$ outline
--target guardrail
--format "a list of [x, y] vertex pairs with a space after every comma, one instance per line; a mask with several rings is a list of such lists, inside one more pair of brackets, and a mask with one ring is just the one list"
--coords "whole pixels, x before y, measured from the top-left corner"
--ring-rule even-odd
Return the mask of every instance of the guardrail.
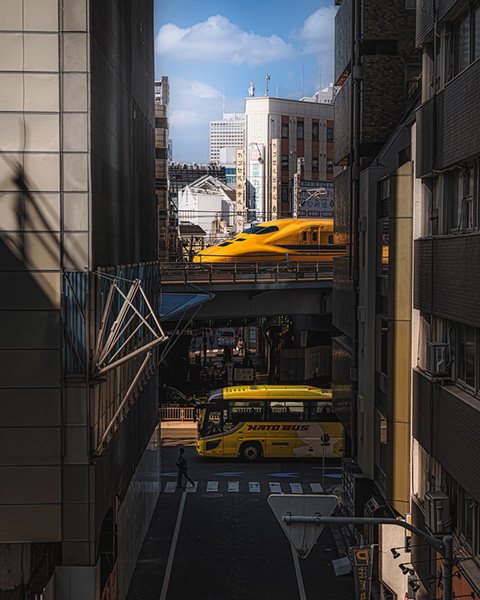
[[194, 408], [186, 407], [159, 407], [159, 417], [160, 421], [194, 421]]
[[160, 263], [160, 279], [162, 285], [178, 283], [206, 283], [210, 284], [219, 283], [274, 283], [290, 281], [324, 281], [332, 278], [333, 266], [333, 261], [297, 261], [267, 262], [236, 262], [214, 263]]

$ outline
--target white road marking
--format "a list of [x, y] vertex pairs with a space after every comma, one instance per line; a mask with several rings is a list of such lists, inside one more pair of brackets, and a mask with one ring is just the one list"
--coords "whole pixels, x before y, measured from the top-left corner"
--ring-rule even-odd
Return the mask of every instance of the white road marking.
[[239, 482], [237, 481], [232, 481], [228, 482], [228, 492], [239, 492]]
[[291, 548], [293, 559], [296, 576], [300, 600], [307, 600], [305, 589], [304, 585], [300, 566], [299, 562], [299, 558], [294, 546], [291, 543]]
[[271, 482], [269, 484], [271, 494], [272, 493], [283, 493], [279, 482]]
[[311, 483], [310, 486], [312, 490], [313, 493], [323, 493], [323, 488], [321, 484], [319, 483]]
[[185, 491], [188, 493], [193, 493], [197, 491], [198, 483], [199, 482], [194, 482], [194, 484], [192, 487], [191, 484], [187, 482]]
[[182, 495], [176, 523], [171, 545], [167, 564], [160, 597], [160, 600], [165, 600], [167, 595], [168, 587], [172, 569], [174, 557], [180, 529], [183, 514], [186, 498], [186, 492], [184, 491]]
[[299, 483], [290, 483], [291, 493], [294, 494], [303, 494], [303, 489], [301, 484]]
[[209, 492], [218, 492], [218, 481], [208, 481], [206, 491]]
[[164, 491], [164, 493], [174, 493], [176, 490], [176, 482], [167, 482]]
[[249, 492], [253, 493], [254, 492], [260, 492], [260, 483], [258, 482], [249, 482]]

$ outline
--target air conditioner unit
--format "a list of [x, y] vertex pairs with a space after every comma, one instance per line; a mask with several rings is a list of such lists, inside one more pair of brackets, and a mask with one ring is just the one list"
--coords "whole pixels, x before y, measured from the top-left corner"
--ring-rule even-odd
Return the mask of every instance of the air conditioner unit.
[[451, 528], [450, 503], [448, 496], [443, 491], [427, 491], [425, 494], [425, 521], [426, 527], [430, 530], [433, 535], [437, 535], [449, 533]]
[[429, 373], [434, 376], [444, 376], [448, 374], [448, 344], [443, 342], [427, 342], [427, 363], [426, 368]]

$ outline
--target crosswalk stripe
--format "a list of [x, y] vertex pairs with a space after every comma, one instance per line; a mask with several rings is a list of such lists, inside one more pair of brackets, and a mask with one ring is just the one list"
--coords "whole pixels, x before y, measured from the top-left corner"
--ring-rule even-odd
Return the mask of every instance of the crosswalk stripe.
[[294, 494], [303, 494], [303, 489], [301, 484], [299, 483], [290, 483], [291, 493]]
[[312, 490], [313, 493], [323, 493], [323, 488], [321, 484], [319, 483], [311, 483], [310, 486]]
[[195, 481], [193, 486], [192, 487], [190, 483], [187, 483], [186, 488], [186, 492], [191, 493], [193, 493], [197, 491], [198, 486], [198, 482]]
[[237, 481], [232, 481], [228, 482], [228, 492], [239, 492], [239, 482]]
[[249, 492], [253, 493], [260, 492], [260, 483], [258, 482], [249, 482]]
[[218, 492], [218, 481], [208, 481], [207, 483], [207, 487], [206, 491], [209, 492]]
[[166, 493], [174, 493], [176, 489], [176, 482], [167, 482], [164, 491]]
[[279, 493], [279, 494], [283, 493], [281, 487], [280, 483], [276, 482], [269, 482], [270, 492], [273, 493]]

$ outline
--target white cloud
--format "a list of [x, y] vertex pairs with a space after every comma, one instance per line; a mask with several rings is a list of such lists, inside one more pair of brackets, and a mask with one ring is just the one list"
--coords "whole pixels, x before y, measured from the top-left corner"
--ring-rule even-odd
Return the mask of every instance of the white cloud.
[[211, 86], [203, 82], [195, 81], [191, 83], [190, 95], [197, 96], [201, 98], [213, 98], [221, 96], [220, 92]]
[[167, 56], [177, 60], [190, 61], [200, 61], [216, 63], [228, 63], [238, 65], [246, 63], [250, 66], [258, 65], [292, 58], [296, 53], [292, 45], [275, 34], [267, 37], [243, 30], [227, 18], [220, 15], [210, 17], [205, 21], [183, 29], [171, 23], [163, 25], [158, 32], [155, 43], [156, 52], [161, 56]]
[[320, 8], [313, 13], [305, 20], [302, 28], [292, 32], [292, 38], [303, 42], [302, 54], [308, 54], [324, 53], [327, 52], [333, 54], [334, 46], [335, 26], [334, 22], [337, 9], [332, 6]]

